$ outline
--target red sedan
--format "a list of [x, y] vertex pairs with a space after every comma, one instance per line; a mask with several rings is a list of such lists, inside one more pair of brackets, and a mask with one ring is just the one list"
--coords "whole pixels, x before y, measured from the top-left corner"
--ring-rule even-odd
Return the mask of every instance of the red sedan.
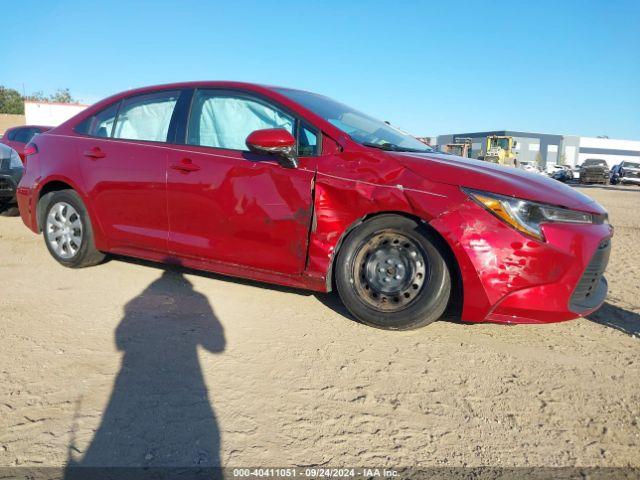
[[49, 126], [29, 125], [23, 125], [21, 126], [13, 127], [6, 130], [4, 134], [0, 139], [0, 143], [7, 145], [16, 150], [23, 161], [25, 157], [24, 150], [26, 146], [34, 136], [53, 128]]
[[552, 179], [508, 167], [437, 153], [407, 134], [334, 100], [304, 91], [231, 82], [176, 83], [130, 91], [107, 98], [58, 127], [38, 136], [28, 147], [25, 173], [18, 190], [19, 209], [27, 227], [41, 233], [52, 256], [68, 268], [99, 264], [109, 252], [322, 292], [336, 289], [347, 308], [362, 322], [379, 328], [406, 329], [423, 326], [441, 317], [447, 306], [459, 305], [462, 320], [472, 322], [536, 323], [562, 321], [590, 313], [602, 305], [608, 288], [603, 273], [608, 261], [612, 231], [603, 208], [588, 197]]

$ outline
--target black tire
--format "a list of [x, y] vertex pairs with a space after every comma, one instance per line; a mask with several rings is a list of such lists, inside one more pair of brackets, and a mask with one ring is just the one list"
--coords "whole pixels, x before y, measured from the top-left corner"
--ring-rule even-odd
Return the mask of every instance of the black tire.
[[[51, 255], [61, 264], [70, 268], [81, 268], [96, 265], [102, 262], [106, 255], [97, 250], [94, 243], [94, 239], [92, 227], [89, 215], [79, 195], [74, 190], [62, 190], [49, 193], [42, 197], [39, 204], [41, 215], [40, 222], [45, 243]], [[76, 230], [81, 231], [79, 245], [75, 245], [75, 251], [71, 255], [71, 250], [67, 250], [70, 256], [64, 257], [59, 254], [49, 237], [48, 233], [48, 218], [52, 208], [64, 204], [69, 205], [74, 209], [77, 214], [77, 219], [81, 228]], [[76, 221], [76, 216], [72, 215], [72, 220]]]
[[17, 205], [13, 204], [0, 204], [0, 215], [4, 216], [5, 217], [16, 217], [20, 215], [19, 209], [18, 209]]
[[[373, 327], [391, 330], [406, 330], [418, 328], [431, 323], [440, 318], [446, 309], [451, 293], [451, 276], [445, 258], [444, 248], [441, 240], [434, 235], [423, 225], [409, 218], [391, 214], [384, 214], [367, 221], [348, 234], [338, 253], [334, 269], [336, 287], [344, 305], [360, 322]], [[377, 263], [379, 256], [387, 235], [392, 239], [406, 238], [405, 249], [410, 255], [399, 253], [409, 259], [413, 257], [425, 260], [415, 263], [424, 265], [423, 273], [416, 273], [415, 267], [402, 270], [405, 274], [399, 282], [408, 282], [410, 286], [404, 292], [399, 285], [397, 293], [384, 291], [375, 288], [374, 284], [379, 284], [378, 279], [366, 278], [372, 272], [373, 277], [384, 270], [385, 263]], [[399, 246], [389, 244], [384, 252], [403, 250], [402, 239]], [[392, 266], [390, 274], [394, 275], [401, 271]], [[414, 283], [414, 278], [421, 278], [419, 287]], [[389, 273], [378, 274], [383, 276]]]
[[19, 212], [18, 207], [9, 200], [0, 200], [0, 214], [4, 217], [15, 217], [20, 215], [20, 210]]

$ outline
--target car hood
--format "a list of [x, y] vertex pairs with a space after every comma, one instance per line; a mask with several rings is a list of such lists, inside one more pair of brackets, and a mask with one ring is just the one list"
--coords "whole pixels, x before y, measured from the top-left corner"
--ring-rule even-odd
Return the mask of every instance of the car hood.
[[530, 173], [518, 168], [503, 166], [488, 162], [445, 154], [430, 153], [426, 154], [398, 152], [393, 152], [394, 157], [407, 168], [416, 174], [428, 180], [520, 198], [553, 205], [595, 213], [604, 213], [604, 209], [592, 199], [577, 190], [555, 180], [538, 173]]

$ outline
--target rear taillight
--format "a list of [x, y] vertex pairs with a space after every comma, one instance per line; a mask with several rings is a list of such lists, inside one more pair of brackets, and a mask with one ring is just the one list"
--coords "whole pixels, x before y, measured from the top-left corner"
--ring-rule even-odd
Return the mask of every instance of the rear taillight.
[[38, 149], [36, 144], [31, 142], [24, 147], [23, 154], [22, 158], [24, 167], [26, 169], [28, 158], [29, 155], [32, 155], [38, 153]]
[[24, 155], [25, 157], [38, 153], [38, 149], [36, 144], [34, 143], [28, 143], [24, 149]]

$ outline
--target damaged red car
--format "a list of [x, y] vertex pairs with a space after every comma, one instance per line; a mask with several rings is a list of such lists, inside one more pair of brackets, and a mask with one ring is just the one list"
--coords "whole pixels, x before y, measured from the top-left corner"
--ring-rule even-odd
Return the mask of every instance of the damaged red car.
[[462, 320], [470, 322], [538, 323], [570, 320], [596, 310], [606, 298], [607, 284], [603, 274], [608, 261], [612, 231], [605, 210], [592, 199], [552, 179], [485, 162], [438, 153], [402, 131], [327, 97], [298, 90], [232, 82], [195, 82], [136, 89], [107, 98], [63, 124], [36, 137], [26, 149], [25, 173], [16, 194], [24, 224], [42, 236], [52, 256], [66, 267], [83, 267], [100, 263], [108, 252], [321, 292], [336, 290], [349, 311], [364, 324], [387, 329], [407, 329], [423, 326], [441, 317], [447, 307], [457, 307]]

